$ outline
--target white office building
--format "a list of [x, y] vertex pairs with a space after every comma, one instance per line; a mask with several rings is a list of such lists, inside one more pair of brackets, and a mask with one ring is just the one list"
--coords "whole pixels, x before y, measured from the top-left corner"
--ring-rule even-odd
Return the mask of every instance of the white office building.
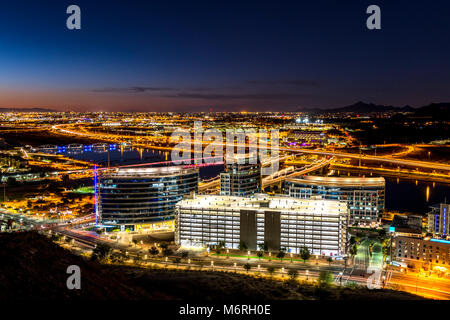
[[307, 247], [312, 254], [331, 255], [340, 255], [345, 253], [346, 249], [348, 209], [347, 203], [343, 201], [327, 200], [297, 199], [284, 196], [270, 196], [258, 193], [254, 198], [231, 196], [201, 196], [195, 195], [178, 203], [176, 207], [175, 234], [175, 240], [178, 244], [196, 246], [200, 244], [205, 246], [218, 244], [220, 240], [224, 241], [226, 247], [236, 249], [241, 242], [245, 243], [249, 250], [257, 250], [259, 245], [266, 243], [270, 251], [277, 251], [281, 248], [285, 248], [287, 252], [298, 253], [303, 247]]

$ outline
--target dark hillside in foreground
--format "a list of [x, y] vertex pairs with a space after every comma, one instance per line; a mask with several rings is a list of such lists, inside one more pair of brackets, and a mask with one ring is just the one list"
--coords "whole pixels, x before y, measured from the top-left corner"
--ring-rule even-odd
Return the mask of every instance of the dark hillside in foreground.
[[[55, 299], [119, 299], [124, 298], [135, 299], [141, 296], [143, 292], [128, 286], [125, 278], [118, 274], [109, 274], [101, 265], [93, 263], [73, 254], [45, 237], [35, 232], [28, 232], [24, 233], [8, 233], [0, 234], [0, 300], [9, 299], [36, 299], [40, 300]], [[66, 281], [69, 276], [66, 272], [68, 265], [78, 265], [81, 270], [81, 290], [67, 290]]]
[[[102, 265], [72, 254], [43, 236], [34, 232], [25, 233], [0, 234], [0, 300], [19, 299], [47, 300], [52, 299], [78, 299], [151, 300], [180, 300], [215, 301], [238, 300], [243, 302], [261, 300], [285, 299], [308, 300], [312, 299], [347, 300], [406, 300], [422, 298], [406, 293], [388, 290], [371, 291], [367, 289], [333, 288], [320, 288], [310, 285], [291, 284], [265, 279], [258, 279], [241, 274], [197, 271], [169, 271], [161, 269], [153, 270], [122, 265]], [[80, 266], [82, 282], [81, 290], [70, 290], [66, 288], [67, 266], [74, 264]]]

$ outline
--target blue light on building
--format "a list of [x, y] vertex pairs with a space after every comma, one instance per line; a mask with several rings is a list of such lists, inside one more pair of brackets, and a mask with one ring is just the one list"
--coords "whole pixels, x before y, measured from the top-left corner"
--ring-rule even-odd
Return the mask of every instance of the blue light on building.
[[436, 239], [430, 239], [430, 241], [435, 242], [443, 243], [448, 244], [450, 244], [450, 240]]

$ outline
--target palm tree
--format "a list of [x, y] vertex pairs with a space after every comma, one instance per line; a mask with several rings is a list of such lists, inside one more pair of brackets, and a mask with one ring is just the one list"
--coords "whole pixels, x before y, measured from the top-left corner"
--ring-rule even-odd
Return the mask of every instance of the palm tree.
[[259, 251], [258, 250], [257, 255], [260, 261], [261, 258], [261, 256], [262, 258], [264, 254], [263, 251]]
[[383, 261], [385, 261], [386, 257], [390, 255], [391, 251], [391, 245], [389, 239], [387, 239], [383, 241], [382, 245]]
[[327, 261], [329, 264], [330, 266], [332, 261], [333, 261], [331, 257], [327, 257]]
[[219, 241], [217, 245], [216, 246], [216, 253], [219, 254], [220, 254], [222, 250], [225, 246], [225, 242], [223, 241]]
[[290, 269], [289, 271], [288, 269], [288, 274], [291, 279], [294, 280], [298, 277], [298, 271], [295, 269]]
[[135, 258], [134, 256], [134, 263], [138, 265], [142, 262], [142, 258], [140, 254], [137, 254]]
[[301, 257], [304, 262], [305, 264], [307, 259], [308, 260], [311, 256], [309, 249], [306, 247], [302, 247], [300, 251], [300, 255]]
[[162, 252], [163, 256], [167, 257], [168, 256], [172, 255], [173, 253], [174, 252], [170, 249], [166, 248], [167, 249], [163, 249]]
[[352, 261], [354, 262], [354, 258], [357, 254], [358, 250], [358, 246], [355, 244], [354, 244], [349, 251], [349, 252], [352, 257]]
[[239, 249], [240, 251], [244, 251], [247, 250], [248, 247], [247, 246], [245, 242], [244, 241], [240, 241], [239, 245]]
[[124, 260], [122, 255], [117, 255], [112, 258], [112, 262], [119, 264], [122, 264]]
[[155, 256], [159, 254], [159, 250], [155, 247], [151, 247], [148, 251], [150, 255], [151, 254], [153, 256]]
[[318, 282], [319, 287], [325, 287], [329, 285], [333, 280], [333, 277], [331, 273], [327, 271], [321, 271], [319, 275]]
[[267, 271], [270, 275], [271, 278], [272, 276], [275, 271], [275, 267], [271, 266], [269, 266], [266, 268]]
[[102, 243], [98, 243], [93, 251], [91, 258], [95, 260], [96, 259], [100, 261], [105, 261], [109, 258], [111, 253], [112, 253], [112, 249], [108, 244]]
[[190, 254], [186, 251], [183, 251], [181, 254], [181, 258], [183, 259], [187, 259], [189, 255]]
[[280, 258], [280, 262], [282, 262], [282, 260], [285, 256], [285, 250], [284, 248], [280, 248], [279, 252], [277, 254], [277, 258]]
[[246, 269], [247, 273], [248, 273], [251, 268], [251, 265], [248, 263], [246, 263], [246, 265], [245, 263], [243, 267]]
[[258, 245], [259, 249], [264, 252], [267, 253], [268, 251], [268, 244], [266, 240], [264, 243]]

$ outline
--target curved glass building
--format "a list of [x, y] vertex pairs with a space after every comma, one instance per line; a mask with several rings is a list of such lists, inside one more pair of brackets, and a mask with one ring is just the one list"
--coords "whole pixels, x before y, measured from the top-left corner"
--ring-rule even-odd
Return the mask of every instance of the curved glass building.
[[303, 176], [299, 178], [286, 179], [285, 184], [285, 193], [292, 197], [304, 199], [319, 199], [342, 200], [347, 202], [350, 210], [349, 223], [367, 225], [378, 223], [384, 211], [385, 203], [385, 179], [382, 177], [371, 178], [353, 177], [339, 177]]
[[198, 192], [198, 169], [184, 166], [174, 166], [170, 167], [140, 168], [122, 168], [102, 171], [98, 176], [97, 187], [97, 205], [101, 223], [106, 226], [115, 227], [125, 230], [136, 230], [148, 228], [148, 225], [168, 221], [174, 219], [175, 206], [184, 196], [194, 192]]

